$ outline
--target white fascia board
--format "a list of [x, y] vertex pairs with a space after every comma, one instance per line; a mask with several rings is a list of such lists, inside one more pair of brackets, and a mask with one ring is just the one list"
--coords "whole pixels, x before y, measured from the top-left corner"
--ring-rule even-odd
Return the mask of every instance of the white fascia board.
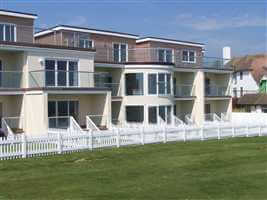
[[195, 44], [186, 42], [182, 42], [164, 39], [148, 38], [143, 38], [145, 39], [140, 39], [135, 42], [138, 43], [139, 43], [152, 41], [165, 43], [174, 44], [184, 45], [191, 46], [199, 47], [203, 47], [206, 45], [200, 44]]
[[73, 28], [69, 27], [59, 26], [60, 27], [56, 27], [51, 30], [49, 30], [37, 33], [33, 36], [37, 37], [40, 36], [53, 32], [53, 31], [66, 30], [79, 32], [90, 33], [106, 35], [113, 36], [128, 38], [132, 39], [136, 39], [140, 38], [138, 36], [128, 35], [126, 34], [114, 33], [102, 31], [93, 30], [78, 28]]
[[8, 16], [19, 17], [32, 19], [36, 19], [39, 17], [32, 15], [25, 14], [19, 13], [17, 13], [5, 11], [0, 11], [0, 15], [4, 15]]

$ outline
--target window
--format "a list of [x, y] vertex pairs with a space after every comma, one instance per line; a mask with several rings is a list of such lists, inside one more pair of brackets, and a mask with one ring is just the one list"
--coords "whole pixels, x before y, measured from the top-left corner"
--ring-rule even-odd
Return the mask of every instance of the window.
[[75, 117], [73, 118], [77, 121], [78, 121], [79, 109], [79, 102], [77, 101], [73, 101], [66, 100], [62, 101], [48, 101], [48, 112], [49, 124], [49, 128], [68, 128], [69, 126], [69, 116]]
[[235, 88], [233, 89], [234, 97], [237, 97], [237, 89]]
[[243, 80], [243, 72], [240, 72], [240, 80]]
[[93, 41], [88, 39], [82, 39], [82, 37], [79, 41], [79, 47], [82, 48], [93, 48]]
[[153, 94], [151, 95], [156, 94], [157, 94], [157, 74], [148, 74], [148, 94]]
[[173, 61], [173, 53], [172, 53], [173, 51], [169, 49], [159, 49], [158, 52], [158, 60], [159, 62], [163, 62], [172, 63]]
[[115, 43], [113, 45], [113, 56], [114, 62], [127, 62], [128, 60], [128, 46], [127, 44]]
[[46, 61], [45, 59], [45, 86], [58, 86], [62, 87], [71, 86], [78, 86], [78, 63], [77, 61], [57, 60], [51, 60], [47, 59]]
[[171, 123], [171, 105], [166, 105], [168, 106], [163, 105], [165, 106], [159, 106], [159, 114], [160, 118], [169, 124]]
[[235, 73], [233, 73], [233, 76], [234, 84], [237, 84], [237, 74]]
[[143, 123], [144, 119], [144, 106], [126, 106], [126, 121], [128, 122], [132, 122]]
[[126, 95], [143, 95], [143, 73], [130, 73], [132, 74], [127, 74], [125, 75]]
[[157, 124], [157, 115], [158, 117], [157, 110], [157, 106], [150, 106], [152, 107], [148, 107], [148, 122], [152, 124]]
[[5, 41], [10, 41], [15, 42], [16, 40], [16, 26], [13, 24], [0, 24], [0, 40]]
[[182, 53], [182, 61], [185, 62], [192, 63], [196, 63], [196, 51], [190, 51], [184, 50]]

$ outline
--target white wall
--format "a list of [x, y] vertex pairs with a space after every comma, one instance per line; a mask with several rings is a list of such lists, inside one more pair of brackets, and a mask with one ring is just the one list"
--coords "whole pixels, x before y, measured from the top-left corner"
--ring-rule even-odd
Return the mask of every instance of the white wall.
[[[254, 79], [251, 73], [251, 71], [243, 71], [243, 77], [241, 81], [240, 76], [240, 72], [237, 72], [236, 75], [236, 82], [234, 77], [232, 80], [232, 88], [237, 90], [237, 97], [240, 97], [240, 88], [243, 87], [244, 95], [246, 92], [247, 91], [258, 91], [259, 87], [257, 83]], [[234, 96], [234, 91], [233, 94]]]

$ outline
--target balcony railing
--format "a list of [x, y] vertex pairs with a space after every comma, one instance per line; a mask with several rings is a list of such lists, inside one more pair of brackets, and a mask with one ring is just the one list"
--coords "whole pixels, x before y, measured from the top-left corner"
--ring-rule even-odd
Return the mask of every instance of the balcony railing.
[[215, 69], [231, 69], [231, 66], [225, 64], [228, 60], [222, 58], [210, 57], [204, 57], [202, 58], [202, 62], [201, 64], [202, 68]]
[[206, 86], [205, 89], [205, 96], [229, 96], [231, 95], [229, 90], [227, 86], [221, 86], [213, 85], [211, 86]]
[[30, 74], [29, 83], [29, 87], [36, 87], [40, 88], [45, 87], [60, 87], [75, 88], [79, 87], [100, 88], [104, 88], [107, 86], [105, 85], [108, 75], [108, 73], [96, 73], [92, 72], [72, 71], [50, 70], [38, 70], [36, 71], [31, 71]]
[[17, 89], [22, 88], [22, 82], [23, 72], [19, 71], [0, 71], [0, 89]]
[[110, 89], [111, 89], [111, 95], [114, 97], [121, 97], [123, 93], [122, 94], [122, 89], [119, 83], [104, 83], [104, 86]]
[[195, 90], [193, 85], [186, 85], [180, 84], [175, 86], [174, 87], [174, 96], [177, 97], [188, 97], [195, 96]]

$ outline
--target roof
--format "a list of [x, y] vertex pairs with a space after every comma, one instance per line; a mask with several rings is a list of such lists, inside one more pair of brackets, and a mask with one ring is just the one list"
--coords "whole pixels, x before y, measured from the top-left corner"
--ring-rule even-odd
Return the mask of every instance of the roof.
[[192, 42], [188, 41], [178, 40], [163, 38], [153, 37], [145, 37], [143, 38], [139, 38], [136, 42], [136, 43], [153, 42], [160, 42], [173, 44], [186, 45], [201, 47], [203, 47], [206, 45], [203, 43]]
[[106, 35], [121, 37], [129, 38], [134, 39], [138, 39], [139, 37], [138, 35], [126, 33], [121, 32], [117, 32], [108, 30], [95, 29], [89, 28], [81, 27], [66, 25], [57, 25], [57, 26], [49, 28], [45, 30], [38, 32], [34, 34], [34, 37], [38, 37], [52, 33], [55, 31], [64, 30], [76, 31], [79, 32], [92, 33]]
[[32, 19], [36, 19], [39, 17], [35, 14], [22, 12], [13, 11], [9, 10], [0, 9], [0, 15], [4, 15], [16, 17], [28, 18]]
[[233, 58], [227, 65], [228, 65], [232, 66], [235, 72], [244, 71], [251, 71], [253, 77], [256, 82], [259, 83], [261, 79], [264, 75], [267, 75], [267, 55], [263, 54], [259, 54], [255, 55], [248, 55], [246, 56]]
[[258, 93], [256, 94], [245, 94], [244, 96], [240, 97], [237, 104], [242, 105], [267, 105], [267, 94], [265, 93]]

